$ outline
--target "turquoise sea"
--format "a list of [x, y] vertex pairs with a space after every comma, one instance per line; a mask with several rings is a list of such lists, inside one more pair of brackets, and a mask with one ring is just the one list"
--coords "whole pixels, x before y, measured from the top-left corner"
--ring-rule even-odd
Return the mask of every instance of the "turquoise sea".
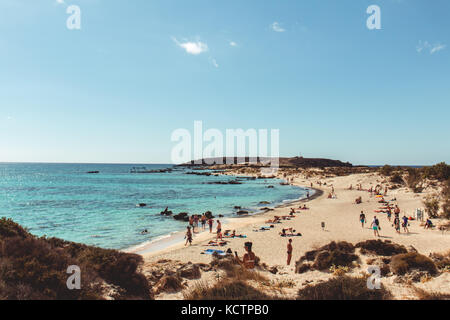
[[[297, 187], [280, 185], [281, 180], [271, 179], [243, 180], [241, 185], [228, 185], [206, 184], [215, 181], [226, 181], [236, 178], [225, 176], [216, 177], [185, 174], [191, 169], [177, 169], [169, 173], [159, 173], [143, 174], [130, 173], [130, 169], [137, 165], [117, 164], [48, 164], [0, 163], [0, 217], [8, 217], [25, 227], [32, 233], [38, 236], [58, 237], [63, 239], [106, 248], [123, 249], [162, 237], [184, 229], [186, 224], [159, 214], [167, 205], [174, 213], [187, 212], [191, 214], [212, 211], [215, 216], [221, 214], [227, 217], [236, 216], [234, 206], [239, 206], [257, 212], [260, 207], [266, 206], [273, 207], [285, 201], [290, 201], [305, 197], [307, 190]], [[153, 165], [142, 165], [151, 170], [169, 168], [173, 165]], [[147, 207], [142, 208], [135, 206], [140, 203], [146, 203]], [[145, 228], [151, 232], [146, 235], [140, 234]], [[258, 204], [262, 201], [271, 201], [270, 205]], [[99, 171], [99, 174], [88, 174], [87, 171]], [[266, 188], [271, 184], [275, 188]]]

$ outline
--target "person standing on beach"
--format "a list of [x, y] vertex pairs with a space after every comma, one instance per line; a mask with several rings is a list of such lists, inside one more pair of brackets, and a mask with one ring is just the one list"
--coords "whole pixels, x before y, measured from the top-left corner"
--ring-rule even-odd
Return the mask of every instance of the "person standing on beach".
[[188, 225], [186, 235], [185, 234], [186, 241], [185, 245], [186, 247], [189, 242], [189, 245], [193, 244], [192, 243], [192, 234], [191, 229]]
[[374, 236], [378, 236], [378, 237], [380, 236], [379, 233], [380, 228], [379, 221], [375, 215], [374, 218], [374, 219], [371, 225], [372, 229], [373, 227], [374, 232]]
[[213, 224], [214, 222], [212, 218], [208, 219], [208, 222], [210, 233], [212, 233]]
[[199, 217], [198, 215], [194, 215], [194, 225], [197, 230], [198, 230]]
[[395, 205], [394, 213], [396, 217], [399, 217], [400, 211], [400, 207], [399, 209], [398, 205]]
[[202, 231], [203, 230], [205, 230], [206, 226], [206, 216], [203, 214], [201, 218]]
[[365, 215], [363, 211], [361, 211], [360, 217], [360, 221], [362, 225], [362, 228], [364, 228], [366, 220], [366, 219]]
[[400, 220], [398, 216], [396, 215], [394, 219], [394, 226], [397, 233], [400, 234]]
[[217, 241], [220, 237], [220, 240], [222, 240], [222, 233], [221, 231], [222, 229], [220, 220], [217, 220], [217, 235], [216, 239]]
[[195, 233], [194, 228], [194, 219], [192, 214], [189, 218], [189, 225], [192, 229]]
[[390, 206], [388, 204], [387, 211], [387, 217], [389, 222], [391, 221], [391, 217], [392, 213]]
[[289, 266], [291, 261], [293, 248], [292, 245], [292, 239], [289, 239], [287, 246], [287, 265]]

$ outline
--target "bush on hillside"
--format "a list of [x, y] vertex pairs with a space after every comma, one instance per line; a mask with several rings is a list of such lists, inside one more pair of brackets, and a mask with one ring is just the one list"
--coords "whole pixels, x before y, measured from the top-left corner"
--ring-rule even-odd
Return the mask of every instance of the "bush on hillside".
[[[38, 238], [30, 234], [23, 228], [9, 219], [2, 218], [0, 224], [0, 298], [9, 299], [104, 299], [104, 286], [115, 286], [120, 288], [114, 298], [121, 299], [148, 299], [152, 297], [148, 283], [145, 277], [137, 271], [139, 265], [143, 262], [142, 257], [113, 250], [108, 250], [76, 243], [69, 242], [54, 238]], [[81, 272], [81, 290], [68, 290], [66, 283], [68, 277], [67, 268], [72, 265], [80, 266]]]
[[367, 278], [358, 278], [347, 276], [341, 276], [332, 278], [325, 282], [323, 282], [313, 285], [309, 285], [299, 290], [297, 299], [300, 300], [387, 300], [391, 298], [391, 294], [382, 284], [381, 289], [376, 289], [372, 290], [367, 287]]

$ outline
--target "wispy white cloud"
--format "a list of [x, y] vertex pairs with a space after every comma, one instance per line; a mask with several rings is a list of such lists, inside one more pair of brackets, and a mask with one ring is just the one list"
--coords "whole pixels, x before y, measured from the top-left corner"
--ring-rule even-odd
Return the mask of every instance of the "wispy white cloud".
[[431, 44], [427, 41], [419, 41], [419, 43], [416, 47], [416, 51], [419, 53], [421, 53], [425, 51], [427, 51], [431, 54], [433, 54], [442, 50], [446, 48], [446, 45], [439, 43], [437, 43], [433, 45]]
[[430, 51], [430, 54], [433, 54], [444, 49], [445, 49], [446, 45], [441, 44], [437, 44], [433, 46]]
[[230, 41], [229, 44], [230, 46], [235, 47], [239, 45], [235, 42], [233, 41]]
[[208, 51], [208, 48], [207, 44], [200, 41], [186, 41], [188, 40], [178, 41], [176, 38], [172, 37], [173, 41], [180, 47], [184, 49], [188, 54], [197, 55]]
[[276, 32], [285, 32], [286, 30], [282, 27], [281, 26], [279, 22], [273, 22], [271, 25], [271, 29]]
[[212, 58], [210, 58], [210, 61], [215, 68], [219, 68], [219, 64], [217, 63], [216, 59]]
[[59, 4], [65, 4], [65, 1], [63, 0], [56, 0], [56, 3]]

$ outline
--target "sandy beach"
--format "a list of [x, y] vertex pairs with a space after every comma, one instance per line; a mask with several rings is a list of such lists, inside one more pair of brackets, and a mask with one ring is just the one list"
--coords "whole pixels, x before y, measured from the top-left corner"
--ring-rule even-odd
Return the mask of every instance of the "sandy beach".
[[[425, 255], [435, 252], [444, 252], [450, 249], [450, 237], [448, 232], [443, 233], [437, 229], [425, 230], [419, 221], [410, 221], [409, 233], [397, 234], [385, 213], [374, 213], [379, 207], [378, 199], [366, 191], [356, 190], [356, 185], [361, 183], [363, 190], [378, 185], [384, 186], [390, 184], [377, 173], [366, 173], [327, 178], [320, 175], [306, 178], [305, 174], [297, 174], [285, 176], [280, 172], [278, 177], [290, 180], [292, 184], [308, 188], [312, 186], [322, 191], [321, 195], [311, 200], [301, 200], [259, 215], [230, 219], [223, 224], [223, 230], [236, 230], [236, 234], [246, 234], [247, 238], [225, 239], [229, 242], [225, 246], [214, 249], [237, 251], [241, 256], [244, 252], [243, 244], [247, 241], [253, 242], [253, 250], [262, 262], [270, 266], [276, 266], [280, 270], [275, 279], [290, 277], [297, 283], [295, 289], [304, 285], [305, 280], [326, 279], [330, 275], [316, 271], [306, 274], [295, 274], [295, 263], [305, 252], [334, 241], [345, 241], [353, 243], [376, 238], [370, 225], [375, 215], [380, 219], [380, 240], [388, 240], [408, 247], [412, 246], [419, 252]], [[171, 238], [172, 243], [154, 244], [134, 250], [145, 258], [144, 270], [161, 260], [198, 263], [211, 263], [212, 255], [201, 254], [207, 247], [208, 242], [217, 236], [206, 231], [194, 235], [192, 246], [185, 247], [182, 234]], [[401, 215], [412, 216], [415, 208], [423, 208], [422, 200], [429, 194], [435, 191], [432, 187], [425, 189], [419, 195], [404, 187], [388, 191], [386, 200], [397, 199], [391, 203], [397, 204], [401, 210]], [[291, 265], [286, 267], [286, 248], [288, 239], [279, 235], [283, 228], [292, 228], [302, 235], [297, 237], [290, 237], [293, 241], [293, 256]], [[283, 221], [267, 231], [255, 232], [254, 230], [271, 224], [265, 222], [275, 216], [288, 216], [291, 208], [297, 208], [306, 204], [309, 210], [296, 210], [295, 218]], [[426, 284], [432, 288], [434, 282], [435, 290], [450, 293], [450, 278], [448, 273]], [[367, 224], [362, 228], [359, 218], [361, 210], [366, 214]], [[180, 293], [159, 296], [163, 299], [177, 299], [182, 297]], [[400, 298], [408, 298], [408, 294], [402, 289], [397, 289]], [[331, 200], [327, 196], [334, 187], [336, 198]], [[355, 198], [362, 196], [362, 204], [355, 204]], [[353, 190], [349, 190], [349, 185], [353, 185]], [[323, 221], [326, 228], [320, 227]], [[439, 219], [433, 222], [439, 225]], [[226, 174], [236, 174], [231, 171]], [[320, 180], [321, 186], [317, 185]]]

